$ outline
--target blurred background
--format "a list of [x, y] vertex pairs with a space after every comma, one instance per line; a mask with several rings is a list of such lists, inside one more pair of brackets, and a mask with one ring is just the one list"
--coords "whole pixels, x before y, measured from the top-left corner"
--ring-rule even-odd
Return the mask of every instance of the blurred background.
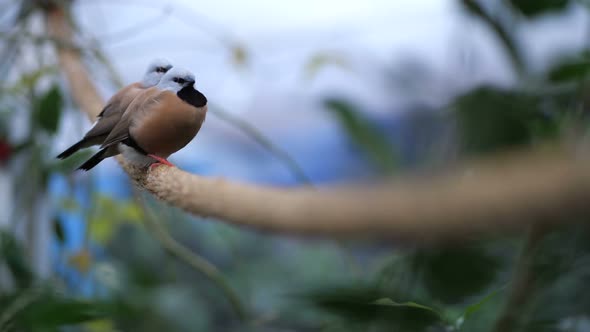
[[509, 285], [526, 236], [466, 240], [460, 244], [424, 248], [403, 246], [392, 242], [348, 241], [271, 234], [229, 225], [222, 221], [192, 217], [136, 191], [115, 160], [107, 160], [88, 173], [72, 171], [93, 152], [87, 150], [64, 162], [54, 157], [79, 139], [92, 125], [74, 103], [58, 63], [53, 40], [46, 35], [43, 7], [56, 4], [68, 8], [76, 30], [75, 43], [105, 100], [124, 85], [140, 80], [150, 60], [161, 56], [196, 73], [196, 88], [208, 96], [210, 112], [196, 140], [169, 159], [181, 168], [202, 175], [277, 186], [321, 185], [374, 180], [386, 176], [440, 170], [460, 160], [516, 147], [533, 146], [586, 133], [590, 63], [590, 2], [583, 0], [466, 0], [272, 1], [268, 0], [170, 1], [141, 0], [0, 1], [0, 289], [0, 331], [493, 331], [502, 317], [514, 315], [508, 331], [590, 331], [590, 249], [587, 229], [577, 225], [547, 234], [535, 250], [531, 265], [534, 277], [517, 312], [505, 313]]

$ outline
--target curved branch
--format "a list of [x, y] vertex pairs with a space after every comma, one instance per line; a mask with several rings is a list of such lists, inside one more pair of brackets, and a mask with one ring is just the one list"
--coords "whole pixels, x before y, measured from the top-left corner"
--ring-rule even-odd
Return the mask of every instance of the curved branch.
[[281, 149], [265, 136], [255, 127], [246, 121], [216, 105], [211, 105], [214, 107], [209, 107], [208, 112], [212, 113], [222, 120], [234, 126], [269, 152], [286, 166], [300, 183], [313, 187], [312, 182], [298, 163], [288, 153]]
[[241, 321], [248, 321], [249, 315], [245, 307], [242, 303], [238, 295], [226, 281], [224, 277], [218, 269], [214, 265], [179, 242], [174, 239], [162, 225], [156, 219], [153, 211], [144, 200], [144, 199], [138, 191], [135, 195], [140, 205], [145, 216], [144, 221], [146, 228], [159, 242], [168, 253], [187, 264], [192, 268], [201, 273], [221, 289], [229, 301]]
[[534, 281], [533, 263], [536, 253], [545, 234], [543, 229], [536, 227], [532, 227], [529, 231], [522, 250], [516, 263], [512, 279], [511, 291], [502, 312], [495, 323], [493, 331], [496, 332], [513, 331], [518, 329], [519, 318], [522, 316], [522, 311], [525, 306], [532, 296], [531, 295], [534, 291], [533, 281]]
[[[364, 236], [395, 237], [420, 243], [426, 240], [447, 239], [473, 232], [526, 230], [533, 223], [555, 223], [576, 218], [562, 218], [590, 213], [590, 205], [586, 202], [590, 194], [590, 161], [562, 149], [527, 152], [468, 164], [452, 173], [427, 179], [411, 179], [398, 183], [384, 182], [374, 185], [326, 188], [317, 191], [307, 188], [283, 189], [259, 186], [203, 177], [185, 172], [177, 168], [157, 167], [150, 170], [139, 169], [119, 159], [125, 170], [138, 185], [165, 202], [200, 216], [217, 218], [234, 224], [281, 232], [342, 236]], [[66, 48], [57, 48], [57, 54], [77, 105], [92, 118], [101, 110], [102, 102], [82, 62], [80, 55]], [[48, 30], [59, 40], [71, 40], [72, 29], [61, 8], [47, 11]]]

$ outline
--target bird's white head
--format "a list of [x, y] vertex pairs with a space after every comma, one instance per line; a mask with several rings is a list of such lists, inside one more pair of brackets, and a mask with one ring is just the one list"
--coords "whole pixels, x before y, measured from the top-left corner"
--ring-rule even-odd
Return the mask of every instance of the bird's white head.
[[162, 90], [169, 90], [174, 92], [178, 92], [185, 87], [192, 86], [195, 82], [195, 77], [193, 73], [188, 70], [182, 68], [174, 67], [164, 75], [158, 84], [157, 87]]
[[142, 86], [146, 88], [154, 86], [158, 84], [163, 76], [173, 67], [171, 63], [166, 59], [162, 58], [158, 58], [153, 60], [149, 65], [147, 70], [141, 82]]

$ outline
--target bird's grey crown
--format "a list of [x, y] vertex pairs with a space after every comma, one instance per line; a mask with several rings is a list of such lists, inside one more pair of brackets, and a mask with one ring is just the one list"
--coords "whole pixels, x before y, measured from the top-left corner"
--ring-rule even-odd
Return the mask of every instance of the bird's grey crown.
[[174, 67], [165, 74], [157, 85], [159, 89], [164, 90], [169, 90], [175, 92], [179, 92], [182, 88], [193, 85], [195, 81], [195, 77], [193, 73], [186, 69], [182, 68]]
[[163, 58], [157, 58], [151, 61], [141, 82], [143, 87], [148, 88], [157, 85], [164, 74], [170, 70], [174, 66], [167, 59]]

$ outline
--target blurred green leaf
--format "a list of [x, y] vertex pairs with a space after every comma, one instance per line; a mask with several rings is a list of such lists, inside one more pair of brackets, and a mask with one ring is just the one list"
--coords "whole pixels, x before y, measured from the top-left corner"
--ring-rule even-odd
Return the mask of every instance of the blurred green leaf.
[[102, 319], [100, 320], [95, 320], [84, 324], [84, 330], [88, 332], [115, 332], [120, 331], [115, 327], [115, 323], [113, 320], [109, 319]]
[[5, 232], [0, 232], [0, 258], [2, 258], [11, 273], [16, 284], [20, 288], [25, 288], [31, 285], [34, 278], [33, 272], [28, 263], [25, 255], [22, 249], [13, 236]]
[[94, 213], [91, 214], [89, 224], [89, 233], [92, 239], [102, 244], [107, 243], [115, 235], [118, 228], [123, 225], [138, 223], [142, 221], [142, 210], [134, 200], [116, 200], [111, 197], [101, 195], [97, 195], [93, 197], [94, 209]]
[[53, 234], [60, 244], [64, 244], [66, 239], [65, 238], [65, 233], [62, 225], [58, 217], [54, 218], [52, 222], [53, 226]]
[[528, 17], [532, 17], [552, 11], [562, 10], [571, 2], [568, 0], [509, 0], [510, 5], [522, 14]]
[[570, 81], [578, 81], [587, 77], [590, 72], [590, 60], [578, 59], [566, 62], [565, 62], [558, 65], [551, 69], [548, 75], [549, 80], [556, 83]]
[[397, 307], [404, 307], [420, 309], [428, 311], [433, 313], [442, 318], [442, 315], [436, 310], [430, 307], [413, 302], [404, 302], [402, 303], [396, 302], [389, 298], [382, 298], [375, 301], [370, 303], [370, 304], [377, 305]]
[[39, 108], [37, 111], [37, 121], [39, 126], [43, 129], [52, 134], [57, 131], [63, 106], [63, 98], [59, 86], [55, 85], [47, 91], [40, 99], [38, 104]]
[[483, 306], [501, 292], [506, 288], [504, 287], [501, 288], [496, 290], [483, 297], [482, 299], [469, 306], [465, 309], [463, 314], [462, 317], [466, 318], [482, 309]]
[[370, 160], [384, 173], [390, 173], [395, 170], [396, 162], [393, 149], [386, 136], [377, 130], [377, 128], [372, 124], [351, 104], [345, 101], [334, 99], [328, 99], [325, 103], [326, 107], [336, 116], [342, 126], [354, 142], [365, 151]]
[[546, 114], [540, 111], [540, 101], [537, 97], [514, 91], [505, 90], [489, 87], [482, 87], [456, 99], [454, 109], [457, 116], [459, 128], [462, 138], [462, 144], [468, 153], [491, 152], [505, 148], [528, 144], [536, 138], [538, 134], [544, 133], [547, 137], [539, 137], [546, 138], [554, 136], [557, 132], [557, 124], [550, 114]]
[[47, 295], [33, 303], [21, 311], [15, 318], [16, 325], [20, 327], [29, 329], [41, 328], [45, 329], [68, 325], [72, 325], [108, 317], [112, 312], [111, 306], [107, 303], [96, 301], [92, 302], [72, 299], [59, 298], [54, 296]]
[[475, 296], [486, 290], [495, 280], [501, 266], [499, 259], [480, 248], [460, 247], [418, 251], [414, 259], [414, 274], [422, 276], [422, 282], [432, 298], [447, 304], [456, 304], [460, 303], [470, 296]]
[[[429, 306], [420, 304], [410, 301], [399, 303], [392, 300], [390, 296], [385, 296], [381, 290], [371, 285], [351, 285], [340, 287], [327, 287], [309, 292], [305, 296], [313, 304], [321, 309], [336, 315], [345, 321], [366, 324], [386, 324], [392, 330], [398, 329], [412, 331], [422, 331], [431, 326], [442, 323], [441, 316], [436, 309]], [[375, 302], [375, 298], [380, 299]]]
[[[577, 226], [570, 227], [566, 230], [555, 231], [545, 235], [536, 248], [530, 268], [532, 277], [530, 281], [534, 291], [529, 292], [529, 313], [522, 322], [526, 331], [548, 331], [566, 318], [571, 322], [577, 317], [590, 317], [590, 269], [590, 247], [588, 239], [590, 235], [590, 229], [585, 223]], [[577, 330], [563, 328], [564, 331]]]
[[486, 309], [486, 305], [492, 300], [500, 293], [505, 290], [506, 286], [505, 286], [491, 292], [474, 303], [466, 307], [460, 317], [456, 319], [454, 326], [458, 329], [462, 329], [461, 328], [465, 323], [467, 321], [471, 318], [471, 316], [481, 311]]

